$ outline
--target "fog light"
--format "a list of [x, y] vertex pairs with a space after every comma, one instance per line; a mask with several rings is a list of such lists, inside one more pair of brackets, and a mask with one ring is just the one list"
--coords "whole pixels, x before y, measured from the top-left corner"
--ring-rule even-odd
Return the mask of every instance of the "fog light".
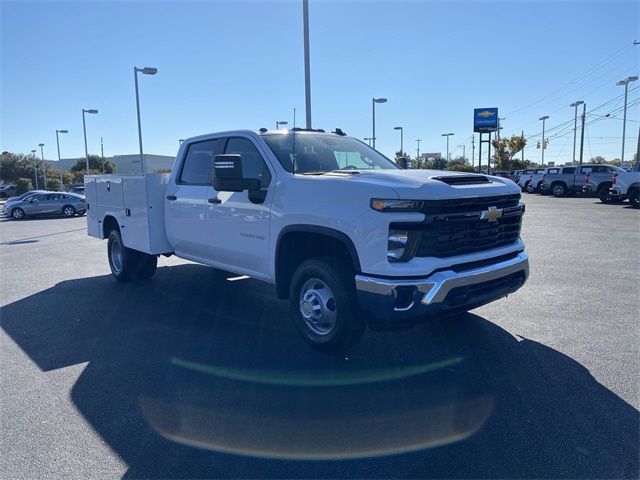
[[394, 230], [390, 230], [388, 238], [388, 257], [395, 260], [398, 260], [402, 258], [405, 252], [407, 245], [409, 237], [408, 231]]

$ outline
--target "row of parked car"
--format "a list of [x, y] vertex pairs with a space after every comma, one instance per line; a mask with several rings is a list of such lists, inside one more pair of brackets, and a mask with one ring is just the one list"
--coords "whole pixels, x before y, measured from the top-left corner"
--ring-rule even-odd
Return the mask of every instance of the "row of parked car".
[[595, 193], [603, 203], [620, 202], [628, 199], [632, 206], [639, 208], [640, 180], [640, 161], [629, 171], [616, 166], [603, 164], [587, 164], [579, 166], [552, 167], [506, 172], [494, 172], [496, 174], [509, 178], [519, 185], [524, 192], [532, 193], [551, 194], [557, 197], [569, 196], [578, 193]]
[[7, 200], [2, 207], [1, 214], [10, 216], [16, 220], [21, 220], [28, 217], [45, 216], [57, 216], [72, 217], [85, 214], [87, 209], [84, 195], [71, 192], [57, 192], [42, 190], [32, 190], [21, 195], [12, 197]]

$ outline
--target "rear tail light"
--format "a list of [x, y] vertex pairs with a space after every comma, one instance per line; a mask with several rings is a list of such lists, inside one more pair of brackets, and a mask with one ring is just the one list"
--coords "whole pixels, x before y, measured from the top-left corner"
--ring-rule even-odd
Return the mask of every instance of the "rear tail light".
[[612, 184], [616, 185], [615, 184], [617, 183], [617, 179], [618, 173], [616, 172], [614, 172], [612, 176]]
[[589, 173], [586, 173], [584, 177], [584, 184], [589, 183], [590, 175]]

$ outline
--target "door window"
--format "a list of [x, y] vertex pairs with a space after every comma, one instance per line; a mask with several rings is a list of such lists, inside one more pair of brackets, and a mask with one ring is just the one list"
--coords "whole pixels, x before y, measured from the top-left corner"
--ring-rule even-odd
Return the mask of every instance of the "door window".
[[190, 145], [183, 163], [179, 178], [178, 183], [182, 184], [201, 185], [212, 185], [213, 171], [212, 160], [215, 155], [222, 153], [224, 143], [224, 139], [215, 139], [196, 143]]
[[243, 138], [230, 138], [227, 143], [225, 153], [228, 154], [241, 154], [243, 173], [244, 178], [256, 178], [260, 180], [262, 188], [266, 188], [270, 183], [271, 175], [269, 170], [262, 156], [253, 143], [249, 139]]

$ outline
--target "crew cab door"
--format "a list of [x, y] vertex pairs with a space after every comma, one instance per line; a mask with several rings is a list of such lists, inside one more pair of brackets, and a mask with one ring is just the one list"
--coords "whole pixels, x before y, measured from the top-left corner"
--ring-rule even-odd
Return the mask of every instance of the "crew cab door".
[[270, 207], [275, 181], [272, 181], [273, 173], [258, 145], [250, 137], [234, 136], [226, 139], [224, 154], [241, 154], [244, 176], [248, 178], [259, 178], [261, 185], [261, 190], [257, 196], [246, 191], [238, 192], [218, 192], [211, 186], [207, 188], [208, 193], [205, 205], [205, 234], [208, 258], [211, 263], [221, 268], [243, 273], [262, 279], [269, 279]]
[[202, 262], [210, 256], [209, 245], [205, 232], [206, 216], [205, 208], [206, 200], [210, 196], [213, 174], [212, 159], [216, 154], [223, 153], [224, 139], [210, 139], [205, 141], [190, 143], [181, 163], [175, 166], [178, 170], [174, 174], [166, 190], [165, 209], [165, 226], [167, 237], [177, 255]]

